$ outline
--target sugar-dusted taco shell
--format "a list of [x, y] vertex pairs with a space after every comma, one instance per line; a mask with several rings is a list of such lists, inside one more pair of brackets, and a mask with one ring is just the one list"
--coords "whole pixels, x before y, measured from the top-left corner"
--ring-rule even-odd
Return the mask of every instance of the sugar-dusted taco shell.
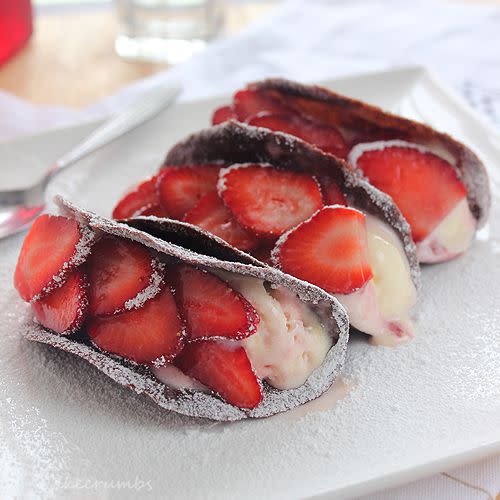
[[[60, 336], [45, 329], [35, 322], [29, 322], [23, 335], [29, 340], [44, 343], [79, 356], [120, 384], [147, 395], [163, 408], [186, 415], [226, 421], [268, 416], [291, 409], [319, 396], [329, 388], [338, 376], [344, 361], [348, 337], [348, 319], [344, 310], [336, 300], [319, 288], [299, 280], [263, 264], [224, 243], [218, 238], [185, 224], [169, 220], [146, 218], [130, 221], [130, 225], [105, 218], [78, 208], [59, 197], [56, 201], [62, 215], [75, 219], [98, 234], [107, 234], [131, 239], [155, 250], [167, 258], [209, 270], [227, 271], [264, 280], [272, 284], [281, 285], [296, 293], [303, 301], [322, 311], [324, 320], [334, 342], [321, 366], [314, 371], [303, 385], [295, 389], [279, 390], [263, 383], [264, 399], [254, 410], [242, 410], [223, 401], [218, 397], [209, 393], [173, 389], [155, 378], [149, 368], [100, 351], [87, 339], [84, 330], [72, 336]], [[134, 225], [147, 227], [152, 234], [139, 230]], [[156, 231], [162, 238], [153, 235]]]
[[325, 153], [297, 138], [280, 132], [273, 132], [267, 129], [254, 127], [234, 121], [230, 121], [193, 134], [176, 144], [169, 152], [164, 162], [164, 167], [185, 164], [199, 164], [219, 162], [227, 165], [253, 162], [270, 164], [276, 167], [294, 171], [307, 172], [318, 177], [329, 176], [335, 181], [351, 205], [366, 213], [376, 216], [393, 228], [401, 240], [411, 268], [412, 279], [418, 288], [420, 281], [420, 274], [415, 245], [411, 237], [409, 225], [391, 198], [368, 183], [344, 161]]

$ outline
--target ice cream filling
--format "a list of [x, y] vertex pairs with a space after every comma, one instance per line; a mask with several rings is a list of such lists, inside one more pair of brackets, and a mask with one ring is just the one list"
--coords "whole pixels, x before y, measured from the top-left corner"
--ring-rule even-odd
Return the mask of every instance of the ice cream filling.
[[471, 243], [475, 233], [477, 222], [471, 212], [466, 198], [463, 198], [427, 237], [423, 240], [417, 243], [417, 256], [420, 262], [429, 263], [441, 262], [456, 257], [465, 251]]
[[411, 308], [416, 304], [416, 289], [411, 277], [410, 267], [401, 241], [393, 230], [385, 223], [370, 215], [366, 216], [368, 255], [372, 269], [373, 277], [360, 289], [353, 293], [346, 295], [335, 295], [347, 310], [351, 325], [360, 330], [373, 336], [373, 342], [388, 345], [393, 345], [407, 340], [413, 336], [413, 327], [409, 316]]
[[301, 386], [315, 369], [320, 366], [334, 342], [316, 314], [292, 292], [281, 286], [267, 289], [261, 280], [231, 275], [227, 281], [252, 304], [259, 314], [260, 322], [256, 333], [241, 342], [258, 377], [264, 380], [277, 389], [288, 389]]
[[[252, 336], [238, 342], [244, 347], [253, 369], [258, 377], [278, 389], [290, 389], [302, 386], [311, 373], [321, 365], [333, 343], [332, 338], [316, 313], [292, 292], [281, 286], [265, 287], [263, 280], [219, 271], [216, 274], [227, 282], [250, 302], [259, 314], [260, 320], [257, 330]], [[176, 389], [207, 390], [205, 386], [184, 374], [173, 365], [159, 366], [151, 366], [152, 372], [160, 381]]]

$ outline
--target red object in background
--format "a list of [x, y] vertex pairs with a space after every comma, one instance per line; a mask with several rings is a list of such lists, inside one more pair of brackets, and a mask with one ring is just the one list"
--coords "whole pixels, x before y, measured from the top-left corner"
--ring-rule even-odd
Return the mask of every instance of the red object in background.
[[0, 65], [6, 61], [26, 43], [32, 32], [32, 9], [30, 0], [0, 0]]

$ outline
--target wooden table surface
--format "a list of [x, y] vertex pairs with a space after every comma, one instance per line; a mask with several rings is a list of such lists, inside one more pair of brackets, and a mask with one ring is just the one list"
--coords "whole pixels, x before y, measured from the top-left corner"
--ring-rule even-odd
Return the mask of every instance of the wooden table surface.
[[[126, 61], [118, 57], [114, 50], [114, 41], [117, 30], [117, 19], [113, 9], [97, 7], [93, 10], [77, 11], [73, 9], [66, 14], [41, 14], [35, 20], [35, 31], [28, 45], [9, 62], [0, 68], [0, 89], [6, 91], [37, 104], [60, 105], [75, 107], [82, 107], [114, 91], [132, 81], [165, 69], [167, 65]], [[262, 2], [233, 5], [228, 5], [225, 12], [226, 24], [225, 33], [230, 34], [236, 32], [272, 9], [277, 1], [270, 0]], [[484, 2], [500, 4], [500, 0], [456, 0], [454, 1]]]
[[[36, 16], [34, 33], [28, 44], [6, 64], [0, 67], [0, 89], [4, 90], [37, 104], [60, 105], [75, 107], [81, 107], [91, 103], [97, 99], [113, 92], [132, 81], [165, 69], [167, 65], [122, 60], [114, 51], [114, 41], [117, 31], [117, 18], [113, 8], [106, 9], [97, 7], [93, 10], [86, 10], [75, 13], [74, 8], [65, 14], [44, 14]], [[270, 11], [276, 2], [271, 1], [229, 6], [225, 8], [225, 34], [235, 33], [265, 13]]]

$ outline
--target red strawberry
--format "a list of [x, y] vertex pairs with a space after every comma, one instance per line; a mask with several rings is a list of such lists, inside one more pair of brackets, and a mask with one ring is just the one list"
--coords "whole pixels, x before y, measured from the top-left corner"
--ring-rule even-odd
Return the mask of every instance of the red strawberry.
[[245, 121], [259, 113], [265, 112], [280, 113], [287, 112], [289, 109], [276, 98], [274, 98], [267, 94], [260, 91], [250, 90], [243, 90], [236, 92], [233, 98], [233, 108], [239, 121]]
[[282, 237], [278, 242], [273, 252], [273, 260], [283, 271], [316, 285], [331, 293], [348, 294], [353, 292], [363, 286], [373, 275], [368, 261], [365, 216], [360, 212], [350, 207], [324, 207], [309, 220], [303, 223]]
[[113, 210], [112, 217], [116, 219], [123, 219], [130, 218], [137, 215], [143, 214], [144, 211], [159, 206], [159, 199], [156, 187], [158, 176], [154, 176], [141, 182], [125, 195], [118, 203]]
[[94, 239], [94, 233], [89, 230], [80, 226], [75, 220], [60, 216], [42, 215], [36, 219], [25, 239], [19, 256], [14, 276], [14, 284], [20, 295], [25, 301], [36, 300], [61, 285], [69, 272], [84, 261], [89, 253], [91, 245]]
[[161, 173], [158, 186], [161, 206], [162, 205], [169, 217], [176, 219], [182, 219], [188, 210], [194, 207], [202, 196], [209, 192], [216, 190], [216, 186], [220, 165], [186, 165], [164, 168]]
[[159, 205], [152, 205], [146, 206], [141, 209], [134, 214], [134, 216], [154, 216], [162, 218], [167, 216], [161, 205], [157, 204]]
[[261, 113], [247, 120], [250, 125], [267, 128], [271, 130], [284, 132], [297, 137], [315, 146], [325, 152], [341, 158], [346, 158], [349, 150], [346, 142], [338, 130], [332, 126], [316, 123], [294, 113]]
[[218, 236], [239, 249], [246, 251], [255, 247], [258, 243], [257, 239], [242, 228], [236, 221], [229, 210], [223, 204], [216, 192], [210, 192], [203, 196], [195, 206], [184, 216], [184, 221], [200, 227]]
[[348, 206], [347, 200], [341, 191], [337, 184], [332, 178], [328, 177], [321, 177], [320, 182], [321, 188], [325, 205], [341, 205]]
[[262, 388], [254, 372], [244, 349], [238, 343], [230, 341], [204, 340], [187, 344], [175, 360], [175, 364], [186, 374], [196, 379], [216, 393], [223, 399], [236, 407], [253, 409], [262, 401]]
[[148, 363], [160, 358], [172, 359], [183, 347], [183, 336], [182, 323], [171, 291], [166, 287], [156, 297], [148, 301], [140, 308], [104, 318], [89, 318], [87, 326], [87, 331], [94, 344], [104, 351], [116, 354], [139, 363]]
[[220, 194], [225, 204], [231, 211], [240, 224], [257, 235], [270, 236], [277, 236], [306, 219], [323, 206], [321, 193], [318, 185], [314, 178], [307, 174], [279, 170], [269, 166], [254, 164], [245, 164], [223, 169], [220, 176], [221, 185]]
[[89, 306], [90, 314], [96, 316], [103, 316], [116, 313], [126, 309], [131, 309], [139, 307], [147, 300], [158, 293], [162, 282], [161, 265], [150, 253], [148, 249], [136, 242], [118, 238], [103, 238], [95, 246], [88, 260], [89, 294]]
[[212, 274], [187, 265], [179, 265], [171, 268], [171, 278], [175, 290], [175, 294], [182, 316], [185, 320], [188, 336], [192, 339], [212, 337], [216, 336], [237, 339], [242, 339], [255, 333], [259, 320], [259, 316], [251, 304], [225, 282]]
[[231, 119], [237, 119], [237, 117], [232, 106], [228, 105], [217, 108], [212, 115], [212, 124], [215, 125], [225, 122]]
[[388, 143], [386, 147], [364, 151], [357, 159], [353, 156], [353, 160], [373, 185], [382, 191], [390, 195], [407, 220], [411, 227], [413, 239], [417, 242], [423, 240], [467, 194], [466, 187], [458, 178], [452, 166], [446, 161], [433, 153], [421, 151], [415, 148], [402, 145], [392, 145]]
[[31, 303], [32, 309], [39, 322], [45, 327], [59, 334], [69, 334], [79, 329], [83, 322], [88, 304], [86, 291], [87, 285], [86, 277], [80, 269], [75, 269], [67, 278], [64, 284], [50, 293], [50, 294], [39, 300]]

